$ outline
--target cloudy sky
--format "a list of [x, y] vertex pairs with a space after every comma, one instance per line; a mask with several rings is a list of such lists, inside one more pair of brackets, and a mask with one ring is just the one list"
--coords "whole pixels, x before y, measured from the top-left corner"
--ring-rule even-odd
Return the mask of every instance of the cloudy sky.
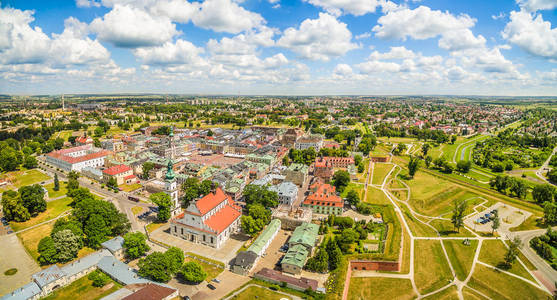
[[31, 94], [141, 92], [201, 94], [364, 94], [369, 95], [394, 94], [541, 95], [557, 95], [557, 0], [275, 0], [207, 0], [198, 2], [182, 0], [20, 0], [0, 1], [0, 93]]

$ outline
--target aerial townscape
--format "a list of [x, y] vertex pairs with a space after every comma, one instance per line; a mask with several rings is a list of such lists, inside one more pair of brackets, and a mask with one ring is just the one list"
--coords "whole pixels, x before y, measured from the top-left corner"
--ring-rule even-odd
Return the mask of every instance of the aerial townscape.
[[531, 300], [557, 300], [557, 0], [25, 0], [0, 0], [0, 300]]

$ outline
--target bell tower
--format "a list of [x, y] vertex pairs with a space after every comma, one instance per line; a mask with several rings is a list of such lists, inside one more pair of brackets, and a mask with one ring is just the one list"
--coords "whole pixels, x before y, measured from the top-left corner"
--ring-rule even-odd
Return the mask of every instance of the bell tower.
[[167, 170], [165, 178], [165, 193], [169, 195], [172, 203], [171, 216], [173, 217], [177, 215], [181, 212], [181, 204], [178, 197], [178, 192], [177, 183], [175, 178], [175, 174], [173, 170], [173, 165], [171, 159], [168, 160]]

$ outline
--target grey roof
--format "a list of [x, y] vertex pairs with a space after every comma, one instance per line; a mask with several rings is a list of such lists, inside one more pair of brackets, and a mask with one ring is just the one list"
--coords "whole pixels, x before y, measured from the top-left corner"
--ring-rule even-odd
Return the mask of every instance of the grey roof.
[[122, 288], [100, 299], [101, 300], [118, 300], [123, 298], [133, 293], [134, 292], [130, 290], [125, 288]]
[[102, 249], [102, 250], [95, 252], [80, 259], [74, 261], [66, 265], [61, 268], [63, 272], [64, 272], [69, 276], [71, 276], [79, 273], [94, 266], [96, 266], [103, 257], [112, 256], [112, 255], [107, 249]]
[[243, 251], [239, 253], [238, 253], [234, 261], [234, 265], [236, 266], [240, 266], [244, 268], [250, 268], [255, 262], [258, 256], [254, 252], [250, 251]]
[[285, 196], [293, 198], [297, 195], [298, 191], [298, 187], [293, 183], [289, 181], [285, 181], [277, 185], [270, 187], [269, 190], [274, 191], [280, 196]]
[[124, 285], [132, 284], [137, 283], [146, 283], [151, 281], [138, 276], [134, 270], [127, 265], [112, 256], [103, 257], [99, 262], [98, 265], [99, 269], [107, 274], [111, 277]]
[[33, 279], [41, 289], [48, 284], [66, 276], [67, 274], [56, 265], [52, 265], [52, 266], [48, 268], [34, 274], [32, 276]]
[[2, 300], [18, 300], [29, 299], [33, 297], [41, 292], [41, 290], [38, 285], [34, 282], [32, 282], [16, 290], [5, 295], [0, 298]]
[[116, 236], [114, 238], [102, 243], [101, 244], [102, 247], [107, 249], [111, 252], [113, 253], [122, 249], [123, 248], [124, 240], [121, 236]]

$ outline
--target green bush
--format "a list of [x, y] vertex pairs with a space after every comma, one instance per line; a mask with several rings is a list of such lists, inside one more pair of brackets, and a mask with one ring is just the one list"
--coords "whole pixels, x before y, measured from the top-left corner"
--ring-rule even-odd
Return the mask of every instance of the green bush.
[[102, 287], [106, 285], [110, 280], [110, 278], [104, 273], [100, 271], [96, 270], [88, 275], [88, 279], [94, 282], [91, 284], [95, 287]]

